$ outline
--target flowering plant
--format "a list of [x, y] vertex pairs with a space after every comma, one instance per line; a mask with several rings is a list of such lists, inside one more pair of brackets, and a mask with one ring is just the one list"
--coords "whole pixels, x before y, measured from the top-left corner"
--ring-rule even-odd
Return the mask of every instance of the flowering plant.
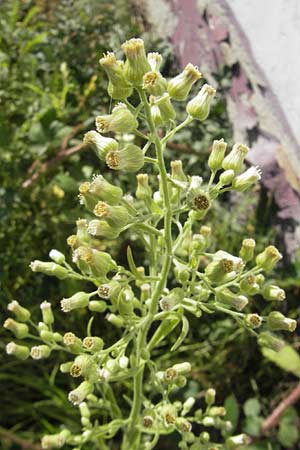
[[[53, 249], [50, 253], [51, 262], [32, 261], [31, 269], [63, 280], [69, 278], [87, 282], [93, 287], [87, 292], [77, 292], [61, 301], [61, 310], [67, 314], [85, 307], [96, 320], [88, 322], [86, 336], [77, 336], [67, 329], [64, 335], [55, 330], [51, 304], [47, 301], [41, 302], [42, 321], [36, 324], [30, 319], [30, 312], [14, 300], [7, 307], [16, 317], [6, 319], [4, 326], [14, 334], [17, 340], [38, 340], [40, 344], [30, 347], [14, 341], [7, 344], [7, 353], [24, 360], [30, 356], [35, 359], [48, 358], [55, 350], [65, 352], [69, 359], [60, 366], [60, 371], [80, 380], [78, 386], [68, 394], [69, 401], [78, 407], [81, 415], [82, 432], [78, 435], [64, 427], [54, 435], [47, 435], [42, 438], [42, 447], [46, 449], [59, 448], [69, 445], [76, 449], [110, 449], [113, 441], [122, 438], [121, 450], [150, 450], [156, 447], [161, 436], [177, 432], [180, 438], [179, 447], [184, 450], [235, 449], [250, 442], [245, 434], [230, 436], [231, 424], [224, 417], [226, 412], [224, 407], [215, 405], [215, 392], [212, 387], [205, 392], [205, 409], [199, 408], [195, 398], [190, 397], [184, 402], [175, 399], [177, 390], [184, 387], [193, 365], [193, 361], [178, 361], [170, 367], [162, 366], [157, 358], [171, 333], [178, 334], [177, 339], [169, 351], [176, 355], [176, 351], [183, 343], [189, 331], [189, 317], [194, 314], [200, 322], [202, 314], [224, 313], [234, 318], [238, 324], [258, 339], [260, 344], [279, 351], [284, 344], [273, 332], [279, 330], [294, 331], [297, 323], [275, 310], [265, 318], [250, 310], [251, 298], [259, 293], [267, 301], [283, 301], [286, 293], [277, 286], [265, 281], [264, 273], [271, 271], [282, 256], [273, 245], [255, 256], [255, 240], [243, 239], [238, 257], [221, 250], [209, 254], [212, 229], [203, 221], [218, 196], [227, 191], [244, 191], [260, 179], [261, 172], [256, 166], [244, 171], [244, 160], [249, 150], [245, 145], [235, 144], [226, 156], [227, 145], [224, 140], [214, 141], [208, 161], [211, 175], [207, 183], [201, 177], [186, 175], [180, 161], [171, 161], [169, 174], [165, 163], [164, 152], [167, 143], [175, 134], [194, 120], [203, 121], [207, 118], [216, 90], [205, 83], [197, 95], [186, 104], [186, 119], [176, 125], [176, 112], [171, 101], [185, 101], [192, 87], [203, 75], [191, 63], [176, 77], [167, 82], [160, 72], [162, 57], [157, 52], [146, 55], [142, 39], [132, 39], [121, 45], [127, 61], [117, 60], [114, 52], [105, 55], [99, 60], [109, 79], [108, 91], [113, 100], [119, 101], [109, 114], [96, 117], [96, 130], [85, 133], [84, 144], [92, 147], [101, 161], [114, 171], [138, 172], [147, 164], [158, 176], [154, 194], [147, 173], [138, 173], [135, 196], [124, 194], [121, 185], [109, 183], [100, 173], [80, 186], [80, 200], [87, 210], [89, 218], [77, 220], [77, 232], [66, 239], [72, 251], [72, 266], [61, 252]], [[115, 240], [127, 229], [141, 240], [146, 254], [144, 267], [137, 267], [131, 248], [127, 249], [128, 267], [120, 266], [101, 246], [103, 239]], [[119, 338], [108, 344], [95, 325], [98, 314], [104, 314], [107, 321], [118, 330]], [[124, 133], [135, 135], [145, 144], [141, 149], [131, 138], [121, 138]], [[208, 430], [213, 427], [219, 430], [222, 442], [215, 442]], [[135, 106], [127, 99], [136, 93], [140, 102]], [[148, 125], [148, 133], [138, 130], [140, 123]], [[114, 387], [116, 383], [123, 397], [117, 398]]]

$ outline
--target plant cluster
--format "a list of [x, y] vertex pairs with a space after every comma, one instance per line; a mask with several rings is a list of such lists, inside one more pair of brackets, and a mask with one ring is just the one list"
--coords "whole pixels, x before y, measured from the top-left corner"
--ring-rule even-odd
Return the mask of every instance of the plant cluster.
[[[245, 434], [231, 435], [231, 423], [225, 419], [226, 409], [215, 404], [215, 389], [206, 390], [204, 407], [200, 408], [194, 396], [180, 402], [177, 391], [185, 386], [193, 367], [193, 356], [187, 361], [178, 360], [170, 366], [163, 366], [156, 357], [171, 333], [177, 335], [176, 341], [168, 352], [175, 354], [183, 344], [189, 332], [190, 316], [200, 321], [202, 316], [223, 313], [233, 318], [239, 326], [257, 339], [260, 345], [278, 351], [285, 345], [275, 331], [294, 331], [297, 323], [276, 310], [263, 317], [251, 309], [251, 299], [259, 293], [267, 302], [281, 302], [286, 299], [284, 290], [266, 280], [265, 275], [272, 270], [282, 257], [276, 247], [269, 245], [260, 253], [255, 252], [255, 241], [251, 238], [244, 238], [238, 255], [233, 255], [224, 250], [209, 252], [213, 229], [205, 223], [206, 215], [221, 194], [232, 191], [243, 192], [250, 188], [260, 179], [261, 173], [258, 167], [243, 168], [249, 148], [237, 142], [228, 153], [224, 139], [214, 141], [208, 161], [210, 176], [206, 182], [200, 175], [188, 176], [179, 160], [171, 161], [169, 170], [165, 162], [165, 147], [174, 135], [194, 121], [203, 123], [207, 118], [217, 90], [205, 83], [196, 96], [187, 101], [185, 119], [177, 125], [174, 102], [185, 102], [193, 86], [202, 76], [198, 68], [189, 63], [181, 73], [168, 81], [160, 73], [162, 58], [159, 53], [146, 53], [142, 39], [130, 39], [121, 46], [127, 60], [119, 60], [111, 51], [99, 60], [108, 77], [108, 93], [116, 103], [111, 113], [96, 117], [96, 129], [85, 134], [84, 144], [93, 148], [100, 161], [118, 173], [138, 173], [135, 193], [124, 192], [117, 178], [114, 183], [108, 182], [102, 174], [96, 174], [93, 179], [80, 185], [79, 196], [88, 213], [88, 219], [77, 219], [77, 232], [66, 239], [72, 251], [72, 263], [68, 262], [64, 254], [56, 250], [50, 252], [51, 262], [32, 261], [31, 270], [64, 280], [73, 279], [88, 283], [90, 287], [60, 301], [62, 312], [68, 314], [84, 308], [92, 313], [84, 336], [77, 336], [71, 329], [61, 334], [55, 327], [55, 317], [49, 300], [40, 303], [42, 319], [37, 325], [31, 318], [30, 312], [16, 301], [9, 303], [8, 308], [16, 317], [5, 320], [4, 327], [12, 332], [17, 340], [7, 344], [7, 353], [25, 361], [30, 356], [38, 361], [48, 358], [53, 351], [65, 352], [69, 359], [60, 366], [60, 371], [80, 380], [78, 386], [67, 394], [69, 401], [78, 407], [81, 416], [82, 432], [76, 433], [64, 427], [55, 434], [43, 436], [42, 445], [44, 449], [61, 448], [66, 444], [76, 448], [111, 448], [111, 441], [122, 439], [121, 450], [150, 450], [156, 447], [161, 436], [177, 432], [181, 450], [233, 450], [250, 442]], [[144, 247], [146, 264], [137, 267], [131, 247], [127, 249], [127, 265], [118, 264], [110, 254], [101, 249], [102, 239], [116, 240], [125, 230], [136, 235]], [[116, 329], [116, 339], [110, 343], [99, 331], [96, 320], [103, 315], [108, 323]], [[158, 176], [152, 187], [146, 170], [139, 172], [147, 166]], [[128, 99], [134, 94], [140, 99], [135, 107]], [[24, 338], [38, 343], [30, 347], [21, 343]], [[134, 142], [135, 135], [145, 143], [142, 148]]]

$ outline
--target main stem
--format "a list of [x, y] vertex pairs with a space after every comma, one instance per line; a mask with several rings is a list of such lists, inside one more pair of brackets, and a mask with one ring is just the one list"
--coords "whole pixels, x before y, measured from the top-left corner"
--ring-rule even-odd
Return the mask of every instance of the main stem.
[[163, 265], [161, 273], [161, 277], [154, 290], [148, 312], [143, 322], [143, 327], [139, 330], [136, 345], [136, 365], [139, 369], [133, 380], [133, 402], [129, 420], [129, 430], [124, 438], [122, 450], [138, 450], [140, 447], [140, 441], [141, 435], [136, 426], [139, 420], [143, 397], [143, 392], [144, 362], [141, 357], [142, 350], [146, 348], [147, 339], [147, 335], [157, 309], [158, 301], [166, 285], [168, 276], [170, 270], [172, 259], [172, 242], [171, 223], [172, 215], [166, 170], [163, 153], [164, 148], [156, 131], [146, 94], [142, 89], [138, 89], [139, 94], [144, 107], [145, 112], [151, 135], [151, 138], [155, 146], [157, 160], [160, 176], [160, 180], [162, 187], [163, 199], [165, 211], [164, 220], [164, 229], [165, 253]]

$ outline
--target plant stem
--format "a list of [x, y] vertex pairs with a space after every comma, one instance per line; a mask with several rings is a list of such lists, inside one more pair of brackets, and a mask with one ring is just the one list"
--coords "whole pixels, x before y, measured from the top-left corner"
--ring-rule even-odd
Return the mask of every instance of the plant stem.
[[145, 364], [141, 357], [142, 350], [146, 348], [146, 344], [148, 331], [157, 310], [158, 301], [166, 284], [172, 260], [172, 235], [171, 230], [172, 216], [172, 212], [169, 194], [167, 175], [163, 153], [164, 148], [156, 131], [154, 123], [152, 118], [149, 104], [145, 93], [142, 89], [138, 89], [139, 94], [144, 107], [147, 120], [150, 130], [151, 138], [155, 146], [158, 166], [162, 188], [165, 215], [164, 216], [164, 228], [165, 256], [159, 282], [156, 285], [151, 300], [147, 315], [144, 320], [144, 326], [139, 330], [136, 343], [136, 365], [139, 369], [133, 380], [133, 402], [129, 420], [129, 426], [128, 431], [124, 436], [122, 450], [136, 450], [140, 449], [141, 431], [137, 428], [143, 397], [143, 381]]

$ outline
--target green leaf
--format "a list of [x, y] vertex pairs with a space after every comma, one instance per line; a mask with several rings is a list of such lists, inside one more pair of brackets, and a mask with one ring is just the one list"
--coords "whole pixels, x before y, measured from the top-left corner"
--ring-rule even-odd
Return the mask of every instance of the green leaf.
[[255, 398], [250, 398], [245, 402], [243, 407], [245, 415], [254, 417], [259, 415], [261, 408], [259, 401]]
[[288, 424], [285, 422], [281, 423], [280, 424], [278, 435], [278, 439], [282, 445], [286, 448], [291, 449], [298, 440], [299, 436], [299, 432], [296, 426], [292, 424]]
[[292, 373], [297, 376], [300, 376], [300, 358], [298, 354], [292, 347], [287, 345], [283, 349], [278, 352], [272, 350], [267, 348], [262, 348], [262, 352], [265, 357], [274, 363], [282, 369], [288, 372]]
[[239, 405], [235, 396], [232, 394], [225, 399], [224, 406], [226, 410], [225, 420], [229, 420], [231, 422], [232, 426], [232, 430], [233, 432], [236, 428], [238, 423], [239, 417]]
[[171, 352], [176, 350], [182, 343], [186, 337], [189, 331], [189, 324], [188, 319], [184, 316], [182, 316], [182, 328], [181, 332], [179, 336], [174, 344], [171, 349]]
[[261, 429], [261, 425], [263, 421], [263, 418], [255, 416], [248, 416], [245, 420], [244, 424], [243, 431], [247, 434], [254, 437], [258, 437], [260, 435]]

